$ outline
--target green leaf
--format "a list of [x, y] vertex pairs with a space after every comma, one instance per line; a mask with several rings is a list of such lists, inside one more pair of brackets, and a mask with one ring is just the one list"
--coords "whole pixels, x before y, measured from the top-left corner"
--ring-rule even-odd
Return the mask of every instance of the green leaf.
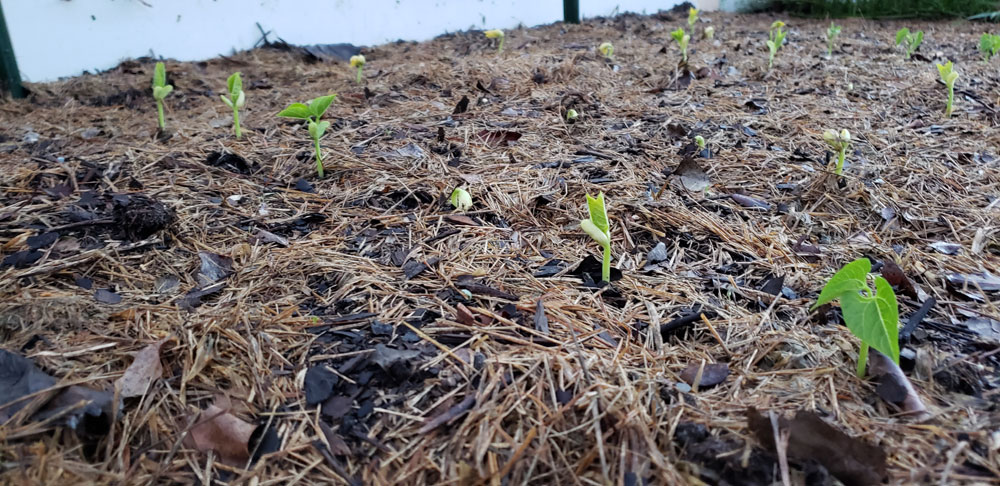
[[916, 34], [914, 39], [910, 42], [911, 44], [911, 48], [915, 51], [921, 44], [924, 37], [924, 33], [922, 31], [918, 31]]
[[841, 296], [841, 307], [845, 322], [849, 330], [865, 343], [888, 356], [895, 362], [899, 363], [898, 325], [899, 321], [897, 303], [895, 295], [890, 284], [883, 277], [875, 277], [876, 291], [875, 296], [866, 296], [856, 292], [847, 292]]
[[900, 45], [906, 38], [909, 34], [909, 29], [904, 27], [897, 31], [896, 36], [896, 45]]
[[309, 132], [311, 137], [315, 140], [319, 140], [323, 136], [325, 132], [330, 126], [330, 122], [326, 121], [317, 122], [310, 120], [308, 127]]
[[318, 119], [321, 118], [336, 97], [335, 93], [334, 95], [321, 96], [311, 101], [308, 107], [312, 115]]
[[160, 87], [165, 86], [166, 82], [165, 66], [163, 62], [157, 62], [154, 68], [153, 83], [153, 87]]
[[814, 310], [820, 306], [842, 297], [846, 294], [856, 294], [863, 289], [867, 289], [866, 278], [871, 269], [871, 262], [866, 258], [861, 258], [847, 264], [832, 277], [823, 289], [816, 303], [812, 306], [810, 310]]
[[238, 95], [242, 90], [241, 72], [234, 72], [227, 80], [227, 85], [231, 98], [235, 100]]
[[225, 104], [231, 109], [233, 108], [233, 102], [228, 98], [224, 95], [220, 95], [220, 97]]
[[673, 39], [679, 43], [681, 42], [685, 34], [685, 32], [683, 28], [679, 28], [676, 30], [671, 32], [671, 35]]
[[601, 232], [607, 236], [610, 234], [609, 227], [609, 223], [607, 215], [603, 191], [595, 199], [588, 194], [586, 196], [588, 207], [588, 211], [592, 224], [598, 228]]
[[276, 115], [282, 117], [301, 119], [309, 119], [311, 115], [310, 109], [307, 105], [300, 103], [293, 103]]

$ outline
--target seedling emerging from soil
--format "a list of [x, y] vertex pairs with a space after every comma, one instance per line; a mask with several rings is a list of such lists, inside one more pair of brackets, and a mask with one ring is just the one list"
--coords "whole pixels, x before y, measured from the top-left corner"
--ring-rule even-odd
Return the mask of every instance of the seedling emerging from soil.
[[690, 39], [690, 35], [686, 34], [683, 28], [679, 28], [675, 31], [671, 32], [671, 36], [678, 44], [681, 50], [682, 54], [682, 60], [685, 64], [688, 58], [687, 53], [687, 49]]
[[499, 29], [492, 29], [484, 32], [485, 36], [490, 39], [499, 39], [497, 54], [502, 52], [505, 36], [504, 32]]
[[769, 39], [766, 43], [769, 50], [768, 71], [772, 68], [774, 59], [778, 51], [782, 46], [787, 33], [783, 29], [785, 23], [779, 20], [772, 23], [769, 33]]
[[152, 82], [152, 86], [153, 96], [156, 101], [157, 106], [158, 120], [159, 127], [162, 132], [165, 128], [165, 123], [163, 101], [173, 90], [173, 86], [166, 84], [166, 76], [164, 62], [157, 62], [154, 69], [154, 74]]
[[361, 84], [363, 80], [362, 69], [366, 62], [365, 56], [360, 54], [352, 56], [351, 57], [349, 62], [351, 67], [357, 69], [356, 80], [357, 84]]
[[586, 196], [588, 207], [589, 218], [581, 221], [580, 226], [588, 235], [602, 246], [603, 252], [602, 275], [602, 281], [610, 283], [610, 268], [611, 254], [610, 231], [603, 191], [595, 199], [588, 194]]
[[875, 293], [869, 286], [867, 279], [872, 263], [866, 258], [861, 258], [846, 265], [833, 276], [823, 289], [812, 310], [839, 298], [845, 323], [850, 331], [862, 341], [858, 360], [857, 375], [863, 378], [869, 347], [874, 348], [890, 358], [898, 365], [899, 361], [898, 324], [899, 320], [897, 302], [892, 286], [881, 276], [875, 276]]
[[922, 42], [924, 34], [921, 30], [911, 34], [909, 29], [905, 27], [896, 32], [896, 45], [902, 45], [905, 53], [905, 59], [910, 59], [913, 52], [915, 52]]
[[567, 110], [566, 115], [566, 119], [568, 123], [573, 123], [579, 118], [579, 114], [576, 110], [571, 108], [571, 109]]
[[842, 174], [847, 150], [849, 146], [851, 138], [849, 131], [843, 128], [839, 133], [834, 130], [825, 130], [823, 137], [828, 145], [837, 152], [838, 160], [835, 172], [838, 176]]
[[936, 65], [942, 80], [946, 85], [948, 92], [945, 116], [946, 118], [951, 116], [954, 98], [954, 84], [959, 76], [958, 72], [953, 71], [953, 65], [952, 61], [948, 61], [945, 65], [939, 64]]
[[598, 48], [599, 51], [606, 59], [611, 60], [613, 56], [614, 50], [613, 45], [609, 42], [603, 42]]
[[715, 31], [714, 27], [710, 26], [709, 26], [704, 29], [703, 34], [704, 32], [704, 38], [710, 40], [714, 38], [714, 31]]
[[459, 212], [465, 212], [473, 206], [471, 195], [463, 188], [459, 187], [459, 188], [454, 189], [450, 196], [450, 202]]
[[331, 122], [325, 121], [320, 121], [320, 119], [337, 96], [335, 95], [320, 96], [307, 104], [299, 103], [294, 103], [285, 109], [279, 112], [277, 116], [304, 120], [308, 121], [308, 131], [314, 143], [317, 172], [320, 178], [324, 177], [324, 170], [320, 145], [320, 139], [329, 127]]
[[833, 51], [836, 43], [836, 40], [840, 33], [842, 27], [836, 25], [832, 21], [830, 25], [826, 32], [827, 37], [828, 57], [832, 56]]
[[704, 150], [706, 147], [706, 143], [704, 139], [701, 135], [696, 135], [694, 139], [698, 147], [699, 151]]
[[1000, 51], [1000, 35], [984, 33], [980, 39], [979, 49], [983, 57], [985, 63], [987, 62]]
[[227, 84], [229, 96], [224, 95], [220, 95], [221, 98], [228, 107], [233, 110], [234, 133], [237, 139], [241, 139], [241, 130], [239, 118], [239, 110], [245, 106], [245, 95], [242, 86], [241, 74], [237, 71], [227, 79]]
[[687, 22], [692, 31], [694, 31], [694, 26], [698, 20], [698, 16], [699, 10], [695, 8], [689, 8], [689, 14]]

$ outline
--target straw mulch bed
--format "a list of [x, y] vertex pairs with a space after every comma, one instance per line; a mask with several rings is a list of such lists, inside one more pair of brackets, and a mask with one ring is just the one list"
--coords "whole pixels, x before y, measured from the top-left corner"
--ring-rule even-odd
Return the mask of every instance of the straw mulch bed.
[[[983, 65], [975, 49], [982, 24], [908, 23], [927, 32], [920, 56], [906, 62], [891, 41], [902, 23], [847, 20], [833, 60], [825, 60], [824, 22], [794, 19], [773, 71], [764, 73], [766, 30], [775, 18], [710, 13], [717, 41], [692, 41], [690, 85], [675, 83], [679, 53], [668, 32], [684, 24], [687, 14], [622, 17], [509, 31], [502, 55], [478, 31], [368, 49], [363, 89], [344, 62], [311, 61], [299, 49], [263, 48], [203, 62], [166, 64], [175, 91], [166, 101], [172, 138], [157, 137], [149, 60], [129, 61], [108, 72], [33, 86], [30, 100], [0, 104], [0, 245], [8, 264], [0, 270], [2, 348], [26, 357], [63, 389], [71, 385], [122, 395], [115, 383], [150, 344], [163, 369], [144, 395], [106, 400], [103, 428], [71, 430], [64, 415], [44, 420], [33, 414], [53, 392], [38, 393], [0, 429], [3, 484], [330, 484], [637, 484], [769, 484], [780, 479], [780, 460], [747, 428], [747, 408], [786, 413], [804, 409], [886, 453], [891, 484], [997, 484], [999, 464], [997, 289], [960, 276], [1000, 271], [997, 64]], [[918, 422], [878, 396], [875, 382], [853, 376], [859, 346], [834, 309], [808, 313], [824, 281], [843, 264], [861, 256], [897, 263], [917, 287], [911, 296], [898, 289], [903, 324], [930, 298], [937, 300], [908, 340], [904, 367], [933, 416]], [[599, 249], [578, 227], [586, 214], [584, 193], [606, 192], [613, 231], [613, 266], [623, 274], [610, 289], [585, 286], [576, 265]], [[340, 94], [327, 116], [334, 126], [323, 141], [328, 177], [317, 180], [305, 127], [274, 116], [284, 105], [332, 92]], [[696, 134], [706, 138], [713, 157], [695, 159], [713, 183], [706, 191], [687, 191], [669, 176]], [[248, 99], [241, 142], [231, 137], [228, 111], [218, 97], [232, 71], [242, 71]], [[842, 184], [830, 174], [821, 133], [827, 128], [849, 128], [854, 138]], [[954, 117], [943, 119], [945, 91], [931, 60], [953, 59], [961, 73]], [[716, 386], [686, 386], [681, 372], [702, 364], [727, 363], [728, 375]], [[792, 460], [791, 481], [824, 481], [822, 468]], [[446, 200], [457, 186], [467, 186], [476, 206], [457, 214]], [[661, 241], [667, 259], [646, 271], [646, 256]], [[614, 63], [606, 63], [594, 49], [603, 40], [615, 43]], [[659, 327], [691, 315], [685, 324], [662, 336]], [[582, 114], [572, 126], [561, 119], [569, 107]], [[469, 98], [467, 113], [452, 114], [463, 97]], [[223, 416], [217, 431], [201, 427]]]

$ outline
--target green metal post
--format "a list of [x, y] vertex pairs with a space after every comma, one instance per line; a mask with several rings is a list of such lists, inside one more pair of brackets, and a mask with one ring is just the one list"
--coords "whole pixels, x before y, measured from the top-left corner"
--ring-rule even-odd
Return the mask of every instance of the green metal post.
[[2, 7], [0, 7], [0, 83], [4, 89], [10, 92], [13, 98], [23, 98], [25, 94], [21, 81], [11, 40], [2, 11]]
[[563, 0], [564, 12], [564, 23], [578, 24], [580, 23], [579, 0]]

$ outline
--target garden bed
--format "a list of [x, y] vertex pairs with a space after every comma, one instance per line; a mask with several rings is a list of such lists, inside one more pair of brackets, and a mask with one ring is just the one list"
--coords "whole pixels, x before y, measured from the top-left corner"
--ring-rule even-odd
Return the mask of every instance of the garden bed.
[[[877, 470], [881, 450], [891, 484], [979, 484], [1000, 482], [998, 295], [1000, 196], [999, 71], [976, 51], [981, 24], [907, 22], [927, 36], [910, 61], [892, 42], [902, 23], [845, 20], [840, 45], [828, 61], [822, 21], [789, 19], [789, 40], [767, 73], [767, 30], [775, 17], [706, 13], [698, 27], [715, 26], [715, 42], [694, 36], [687, 76], [669, 32], [685, 24], [686, 12], [509, 30], [502, 54], [478, 31], [368, 48], [363, 87], [346, 64], [278, 44], [203, 62], [168, 62], [167, 133], [157, 134], [151, 60], [128, 61], [105, 73], [30, 86], [30, 99], [0, 104], [2, 349], [25, 357], [0, 364], [59, 391], [38, 392], [3, 428], [3, 483], [144, 483], [325, 484], [334, 479], [366, 484], [639, 484], [769, 484], [780, 479], [780, 462], [748, 415], [807, 411], [856, 440], [810, 430], [813, 440], [873, 461], [846, 468]], [[900, 323], [916, 322], [903, 343], [903, 366], [931, 414], [920, 421], [881, 397], [892, 394], [853, 374], [859, 345], [834, 308], [808, 312], [825, 282], [842, 265], [864, 255], [883, 268], [897, 263]], [[273, 116], [287, 105], [330, 93], [340, 95], [325, 116], [333, 125], [322, 142], [327, 177], [316, 177], [311, 144], [303, 124]], [[587, 213], [584, 195], [604, 191], [611, 221], [613, 285], [593, 284], [600, 249], [579, 227]], [[243, 140], [231, 136], [230, 112], [218, 97], [232, 71], [244, 73]], [[822, 133], [829, 128], [850, 130], [853, 138], [843, 179], [833, 175]], [[948, 58], [959, 72], [954, 117], [944, 119], [945, 90], [933, 63]], [[826, 484], [831, 469], [792, 453], [792, 480]], [[469, 190], [475, 206], [457, 213], [447, 197], [459, 185]], [[711, 183], [695, 191], [672, 172], [685, 160], [684, 175]], [[65, 409], [44, 401], [54, 393], [67, 404], [90, 401], [89, 408]], [[605, 40], [616, 46], [611, 62], [595, 50]], [[707, 153], [692, 145], [696, 134], [707, 140]], [[581, 115], [572, 125], [563, 120], [570, 107]]]

